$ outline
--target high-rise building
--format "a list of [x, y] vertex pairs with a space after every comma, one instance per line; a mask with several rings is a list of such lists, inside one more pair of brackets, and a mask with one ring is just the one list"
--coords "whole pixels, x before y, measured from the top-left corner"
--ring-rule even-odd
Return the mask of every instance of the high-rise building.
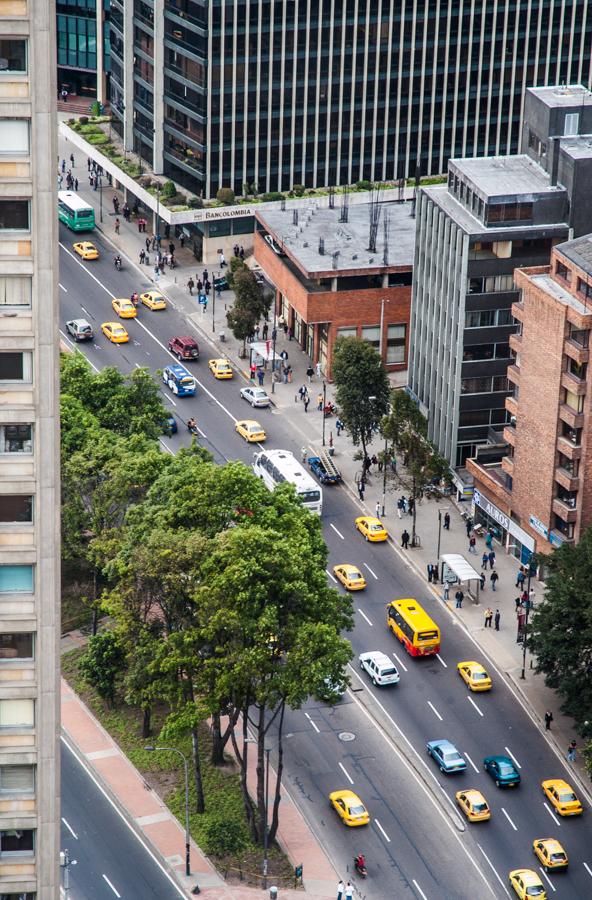
[[64, 90], [89, 103], [96, 99], [103, 103], [107, 96], [107, 81], [109, 69], [109, 8], [110, 0], [57, 0], [57, 43], [58, 91]]
[[448, 158], [511, 154], [518, 150], [523, 102], [526, 86], [590, 81], [592, 16], [588, 0], [452, 0], [437, 3], [381, 0], [111, 0], [111, 101], [116, 125], [128, 150], [139, 152], [156, 173], [165, 174], [195, 193], [211, 198], [221, 186], [242, 194], [245, 183], [263, 192], [357, 182], [361, 180], [382, 181], [445, 172]]
[[56, 10], [52, 0], [0, 0], [0, 895], [7, 900], [53, 900], [59, 896], [59, 580], [60, 534], [56, 163]]

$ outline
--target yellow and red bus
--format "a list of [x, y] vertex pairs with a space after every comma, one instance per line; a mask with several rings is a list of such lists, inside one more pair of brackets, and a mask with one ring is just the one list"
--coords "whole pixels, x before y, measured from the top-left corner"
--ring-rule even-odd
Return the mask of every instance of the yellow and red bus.
[[387, 625], [395, 637], [400, 641], [411, 656], [423, 656], [437, 654], [440, 648], [440, 629], [425, 611], [416, 599], [397, 599], [387, 605]]

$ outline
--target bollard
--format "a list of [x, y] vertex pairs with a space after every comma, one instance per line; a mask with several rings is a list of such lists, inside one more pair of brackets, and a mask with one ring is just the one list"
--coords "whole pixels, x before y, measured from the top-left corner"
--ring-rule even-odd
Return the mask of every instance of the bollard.
[[272, 886], [271, 888], [270, 886], [270, 893], [269, 891], [270, 900], [277, 900], [278, 894], [278, 889], [276, 886]]

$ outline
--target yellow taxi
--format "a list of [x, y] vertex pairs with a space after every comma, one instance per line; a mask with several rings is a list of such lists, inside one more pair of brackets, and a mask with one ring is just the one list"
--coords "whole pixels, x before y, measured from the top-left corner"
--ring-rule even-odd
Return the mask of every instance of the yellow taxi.
[[248, 442], [260, 442], [266, 440], [266, 433], [260, 424], [254, 420], [242, 420], [236, 422], [235, 431]]
[[462, 661], [457, 664], [457, 669], [460, 676], [465, 682], [471, 691], [475, 692], [484, 691], [489, 691], [492, 687], [492, 681], [484, 667], [480, 663], [473, 661]]
[[167, 306], [167, 302], [160, 292], [154, 290], [150, 290], [141, 294], [140, 295], [140, 300], [143, 305], [153, 311], [164, 310]]
[[227, 359], [209, 359], [208, 364], [210, 370], [216, 379], [231, 379], [233, 376], [233, 370]]
[[370, 822], [370, 816], [362, 801], [353, 791], [347, 789], [333, 792], [329, 795], [329, 799], [332, 806], [345, 824], [351, 827], [355, 827], [365, 825]]
[[85, 260], [93, 260], [99, 258], [99, 252], [93, 243], [88, 241], [81, 242], [73, 243], [73, 250]]
[[547, 900], [547, 895], [543, 884], [539, 876], [535, 871], [528, 869], [519, 869], [510, 871], [509, 876], [509, 882], [520, 900], [532, 900], [533, 897], [537, 900]]
[[376, 542], [386, 541], [388, 537], [388, 532], [378, 518], [369, 516], [363, 516], [355, 519], [355, 528], [364, 536], [367, 541]]
[[567, 869], [568, 865], [568, 858], [566, 853], [561, 844], [556, 839], [550, 838], [545, 839], [538, 839], [533, 842], [533, 851], [538, 858], [546, 872]]
[[470, 790], [458, 791], [455, 795], [458, 804], [465, 815], [470, 822], [485, 821], [491, 819], [491, 811], [484, 797], [481, 792], [475, 789], [468, 789]]
[[334, 565], [333, 571], [335, 576], [347, 590], [354, 591], [361, 590], [366, 587], [366, 580], [362, 574], [356, 566], [349, 564]]
[[559, 814], [563, 816], [581, 815], [583, 812], [583, 806], [575, 793], [569, 784], [561, 779], [550, 779], [542, 782], [542, 788], [544, 793]]
[[129, 341], [129, 335], [125, 328], [120, 324], [116, 322], [106, 322], [101, 325], [101, 329], [104, 335], [113, 343], [124, 343]]
[[112, 306], [116, 314], [121, 318], [135, 318], [137, 315], [137, 310], [132, 301], [128, 299], [112, 299]]

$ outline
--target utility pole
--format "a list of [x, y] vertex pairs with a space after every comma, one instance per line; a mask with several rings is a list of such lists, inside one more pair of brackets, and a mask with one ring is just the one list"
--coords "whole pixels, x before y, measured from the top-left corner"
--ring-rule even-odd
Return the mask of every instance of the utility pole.
[[63, 872], [63, 891], [65, 900], [68, 900], [69, 890], [69, 873], [70, 867], [76, 865], [78, 861], [70, 859], [69, 850], [67, 849], [60, 852], [60, 867]]
[[322, 446], [325, 447], [325, 434], [326, 418], [325, 414], [326, 400], [326, 382], [327, 381], [323, 380], [323, 401], [322, 414], [323, 418], [322, 423]]

